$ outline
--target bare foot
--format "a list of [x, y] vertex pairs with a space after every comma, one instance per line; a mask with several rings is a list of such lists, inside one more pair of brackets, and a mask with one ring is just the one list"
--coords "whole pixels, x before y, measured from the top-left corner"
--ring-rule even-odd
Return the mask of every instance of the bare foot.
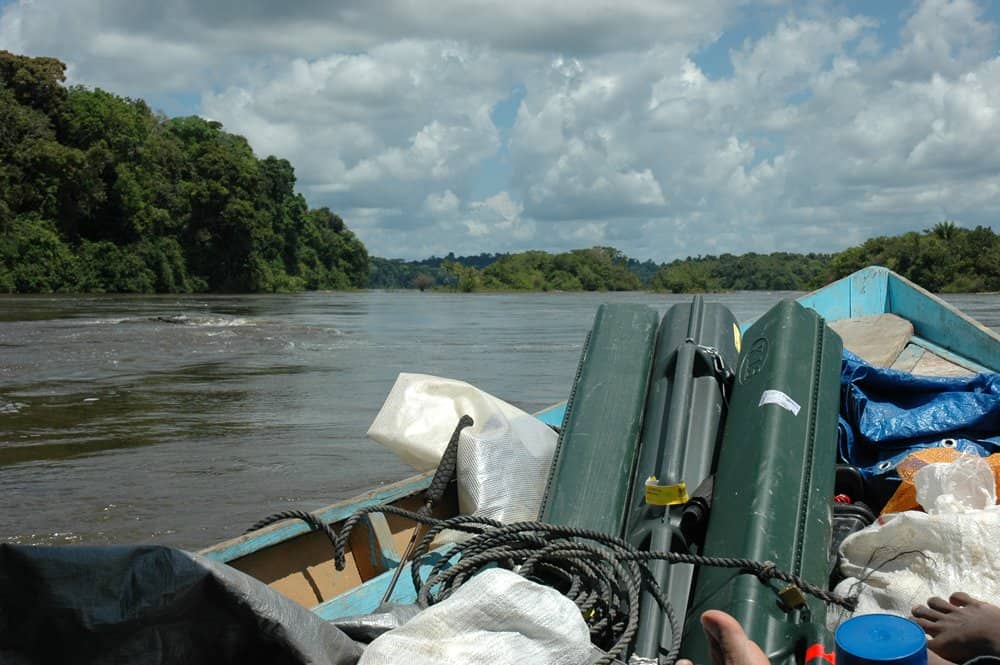
[[[719, 610], [708, 610], [702, 614], [701, 621], [704, 632], [708, 638], [713, 665], [769, 665], [769, 660], [759, 646], [748, 638], [739, 623], [731, 616]], [[693, 665], [690, 660], [682, 659], [675, 665]]]
[[954, 662], [962, 662], [981, 655], [1000, 656], [1000, 608], [978, 600], [962, 592], [951, 595], [948, 601], [935, 597], [929, 599], [926, 606], [913, 607], [912, 614], [915, 621], [932, 638], [928, 642], [928, 649], [945, 659]]

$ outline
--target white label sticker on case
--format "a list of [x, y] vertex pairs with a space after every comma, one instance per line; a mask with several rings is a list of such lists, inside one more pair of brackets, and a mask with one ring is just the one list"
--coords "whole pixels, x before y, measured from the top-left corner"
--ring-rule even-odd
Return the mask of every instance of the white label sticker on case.
[[775, 404], [783, 408], [797, 416], [800, 410], [801, 406], [786, 394], [777, 390], [764, 390], [761, 396], [758, 406], [762, 406], [766, 404]]

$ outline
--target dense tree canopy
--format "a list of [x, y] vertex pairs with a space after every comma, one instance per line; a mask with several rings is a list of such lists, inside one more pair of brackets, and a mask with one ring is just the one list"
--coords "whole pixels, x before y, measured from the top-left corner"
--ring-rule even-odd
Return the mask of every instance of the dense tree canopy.
[[[467, 292], [483, 290], [636, 290], [645, 287], [638, 274], [655, 272], [657, 265], [650, 262], [642, 263], [628, 259], [618, 250], [608, 247], [595, 247], [553, 255], [543, 251], [532, 251], [510, 254], [486, 254], [458, 257], [452, 254], [442, 258], [432, 257], [423, 261], [408, 261], [373, 258], [369, 283], [370, 288], [417, 288], [421, 290], [436, 287], [443, 287]], [[635, 266], [639, 272], [631, 270]]]
[[368, 279], [368, 255], [362, 243], [347, 229], [342, 219], [325, 208], [310, 211], [303, 197], [294, 192], [295, 172], [286, 159], [258, 159], [244, 138], [223, 131], [221, 124], [196, 117], [169, 119], [154, 115], [142, 100], [125, 99], [98, 89], [64, 86], [64, 64], [51, 58], [31, 58], [0, 51], [0, 292], [103, 291], [133, 292], [262, 291], [364, 287]]
[[454, 285], [455, 276], [445, 268], [445, 264], [456, 263], [478, 269], [482, 269], [506, 255], [485, 253], [472, 256], [456, 257], [452, 252], [444, 257], [432, 257], [418, 261], [407, 261], [400, 259], [388, 259], [371, 257], [368, 287], [389, 289], [404, 288], [427, 288]]
[[967, 230], [947, 221], [921, 233], [913, 232], [893, 237], [879, 237], [836, 254], [813, 254], [775, 253], [689, 257], [661, 265], [627, 258], [614, 248], [601, 247], [552, 255], [538, 250], [514, 254], [484, 254], [473, 257], [446, 257], [414, 262], [373, 258], [370, 288], [452, 288], [464, 291], [489, 290], [630, 290], [644, 288], [681, 293], [745, 290], [810, 290], [869, 265], [883, 265], [932, 290], [945, 292], [1000, 291], [1000, 236], [985, 226]]
[[820, 254], [810, 254], [802, 255], [779, 252], [766, 255], [751, 253], [738, 256], [730, 254], [692, 258], [674, 261], [664, 266], [651, 281], [652, 288], [678, 293], [703, 292], [726, 290], [805, 290], [821, 285], [831, 256]]
[[655, 289], [679, 292], [730, 290], [806, 290], [815, 288], [870, 265], [885, 266], [933, 292], [1000, 291], [1000, 236], [987, 227], [962, 228], [947, 220], [922, 232], [911, 232], [891, 237], [881, 236], [833, 255], [776, 253], [768, 255], [748, 254], [737, 256], [726, 254], [675, 261], [664, 266], [651, 282]]
[[454, 285], [460, 291], [489, 290], [563, 290], [613, 291], [636, 290], [643, 287], [639, 278], [628, 270], [626, 257], [617, 250], [609, 247], [596, 247], [589, 249], [582, 249], [554, 255], [541, 251], [533, 251], [504, 255], [481, 270], [472, 266], [453, 261], [446, 262], [445, 267], [454, 277]]
[[827, 274], [831, 278], [840, 278], [866, 265], [877, 264], [890, 268], [931, 291], [952, 292], [1000, 291], [1000, 236], [987, 227], [980, 226], [973, 229], [960, 228], [947, 220], [922, 233], [912, 232], [897, 236], [872, 238], [860, 246], [851, 248], [834, 256]]

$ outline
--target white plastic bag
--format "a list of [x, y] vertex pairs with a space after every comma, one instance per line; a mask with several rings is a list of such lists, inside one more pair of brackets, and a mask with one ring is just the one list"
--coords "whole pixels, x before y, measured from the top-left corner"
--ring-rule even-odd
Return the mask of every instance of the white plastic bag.
[[430, 470], [437, 466], [460, 416], [467, 414], [473, 418], [474, 425], [463, 430], [459, 441], [457, 471], [460, 511], [465, 514], [474, 514], [508, 523], [537, 519], [558, 436], [553, 430], [536, 418], [513, 406], [464, 382], [427, 375], [402, 373], [399, 377], [368, 432], [369, 437], [394, 451], [405, 461], [421, 470]]
[[[908, 616], [913, 606], [925, 603], [930, 596], [947, 597], [962, 590], [993, 604], [1000, 604], [1000, 508], [995, 505], [995, 483], [992, 469], [980, 458], [965, 454], [955, 462], [932, 464], [919, 470], [914, 477], [918, 501], [928, 512], [908, 511], [887, 515], [845, 539], [840, 550], [842, 558], [841, 571], [846, 577], [834, 590], [841, 595], [858, 595], [859, 603], [855, 615], [879, 612]], [[827, 624], [832, 629], [848, 616], [842, 613], [830, 611]]]
[[525, 431], [526, 420], [510, 421], [502, 414], [497, 414], [485, 421], [481, 428], [468, 428], [460, 435], [456, 470], [460, 512], [509, 523], [537, 520], [540, 510], [557, 440], [556, 433], [543, 424], [544, 431], [537, 431], [533, 424]]
[[951, 463], [930, 464], [918, 470], [914, 476], [917, 501], [928, 514], [951, 514], [984, 509], [996, 505], [996, 484], [992, 469], [981, 457], [970, 454], [964, 454]]
[[553, 589], [540, 585], [505, 569], [490, 569], [477, 574], [447, 599], [426, 609], [402, 626], [378, 637], [364, 651], [358, 665], [478, 665], [482, 664], [509, 665], [583, 665], [591, 661], [591, 648], [588, 629], [576, 604]]

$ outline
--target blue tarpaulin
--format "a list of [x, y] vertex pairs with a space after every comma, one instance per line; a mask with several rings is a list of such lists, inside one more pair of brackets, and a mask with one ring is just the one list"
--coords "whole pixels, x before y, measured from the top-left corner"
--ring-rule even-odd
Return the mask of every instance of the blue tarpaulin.
[[984, 456], [1000, 450], [1000, 374], [984, 373], [966, 377], [925, 377], [895, 370], [874, 367], [845, 349], [842, 363], [839, 450], [841, 461], [859, 468], [874, 490], [889, 492], [899, 479], [895, 466], [909, 454], [920, 449], [942, 445]]

